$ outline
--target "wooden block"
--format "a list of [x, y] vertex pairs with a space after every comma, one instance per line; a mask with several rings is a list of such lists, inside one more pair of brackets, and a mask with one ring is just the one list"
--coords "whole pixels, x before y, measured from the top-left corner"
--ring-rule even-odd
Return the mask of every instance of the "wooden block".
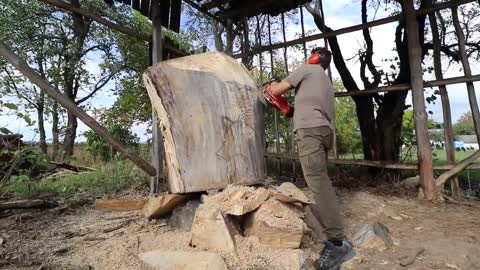
[[246, 68], [231, 57], [219, 52], [210, 52], [201, 54], [164, 61], [146, 70], [143, 77], [151, 102], [159, 117], [162, 132], [164, 136], [164, 144], [169, 191], [173, 193], [186, 193], [226, 188], [229, 184], [256, 184], [265, 180], [265, 158], [263, 106], [260, 100], [257, 86]]
[[272, 198], [261, 205], [259, 209], [248, 217], [244, 225], [246, 234], [250, 236], [252, 235], [258, 237], [260, 243], [271, 248], [299, 248], [301, 244], [306, 226], [301, 217], [302, 215], [301, 210], [296, 207], [285, 204], [273, 198]]
[[314, 201], [309, 198], [298, 188], [292, 183], [288, 182], [284, 182], [272, 192], [272, 195], [277, 199], [283, 202], [292, 203], [312, 204], [315, 203]]
[[159, 218], [167, 214], [173, 210], [178, 204], [185, 202], [189, 197], [185, 195], [175, 194], [167, 194], [165, 195], [161, 195], [157, 197], [149, 198], [142, 210], [142, 215], [148, 219], [152, 219]]
[[244, 215], [253, 211], [260, 207], [260, 205], [268, 199], [270, 195], [267, 189], [257, 189], [253, 192], [249, 192], [242, 190], [233, 194], [230, 199], [232, 203], [230, 207], [226, 209], [225, 213], [233, 215], [238, 216]]
[[191, 231], [192, 233], [191, 245], [213, 251], [217, 251], [236, 252], [236, 247], [233, 235], [233, 230], [230, 225], [226, 222], [225, 217], [219, 209], [206, 206], [207, 205], [201, 205], [197, 209]]
[[148, 199], [138, 200], [127, 200], [105, 199], [97, 199], [95, 202], [95, 208], [100, 210], [117, 212], [132, 211], [141, 210], [144, 206]]
[[215, 253], [202, 251], [170, 251], [154, 250], [139, 255], [139, 258], [147, 265], [153, 269], [170, 270], [228, 270], [227, 266], [221, 256]]

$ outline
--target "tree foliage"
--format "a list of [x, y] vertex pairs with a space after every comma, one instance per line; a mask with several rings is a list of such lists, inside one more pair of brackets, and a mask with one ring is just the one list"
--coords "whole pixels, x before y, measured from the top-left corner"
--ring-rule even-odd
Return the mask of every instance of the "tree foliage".
[[454, 125], [453, 127], [455, 136], [456, 135], [475, 135], [475, 129], [472, 114], [471, 112], [467, 112], [462, 115]]

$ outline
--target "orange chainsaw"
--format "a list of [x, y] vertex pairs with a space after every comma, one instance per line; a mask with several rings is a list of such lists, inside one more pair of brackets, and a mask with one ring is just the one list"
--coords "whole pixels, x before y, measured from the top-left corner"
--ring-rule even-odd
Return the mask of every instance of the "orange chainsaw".
[[268, 90], [268, 89], [272, 82], [277, 81], [273, 79], [264, 84], [263, 87], [262, 93], [267, 102], [269, 103], [282, 113], [286, 115], [288, 117], [292, 117], [294, 113], [294, 108], [289, 105], [287, 100], [284, 94], [277, 96], [272, 95]]

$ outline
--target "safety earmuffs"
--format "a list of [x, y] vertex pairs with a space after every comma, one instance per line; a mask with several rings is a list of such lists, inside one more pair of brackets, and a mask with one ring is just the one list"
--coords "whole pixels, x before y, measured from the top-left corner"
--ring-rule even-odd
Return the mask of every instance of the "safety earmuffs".
[[319, 53], [315, 53], [311, 55], [308, 60], [308, 64], [319, 64], [321, 58]]

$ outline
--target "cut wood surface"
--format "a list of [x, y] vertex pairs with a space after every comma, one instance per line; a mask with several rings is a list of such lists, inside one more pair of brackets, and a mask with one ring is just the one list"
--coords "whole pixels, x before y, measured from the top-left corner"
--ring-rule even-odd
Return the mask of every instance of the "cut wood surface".
[[213, 251], [218, 250], [229, 252], [236, 252], [236, 246], [232, 227], [227, 222], [224, 216], [220, 210], [216, 208], [207, 207], [203, 204], [197, 209], [191, 231], [192, 235], [191, 244], [196, 247]]
[[313, 204], [314, 202], [309, 198], [297, 187], [292, 183], [290, 182], [286, 182], [284, 183], [283, 183], [273, 191], [272, 192], [274, 197], [279, 200], [283, 202], [291, 203], [295, 203], [298, 202], [304, 204]]
[[128, 200], [106, 199], [98, 199], [95, 201], [95, 205], [96, 209], [108, 211], [115, 211], [119, 212], [126, 211], [131, 211], [140, 210], [143, 208], [146, 203], [148, 199], [138, 200]]
[[32, 208], [43, 207], [49, 204], [46, 201], [42, 200], [17, 200], [15, 201], [10, 201], [0, 202], [0, 210], [15, 209], [23, 209]]
[[290, 205], [281, 202], [273, 198], [271, 198], [261, 205], [259, 209], [248, 217], [244, 225], [246, 234], [250, 236], [257, 236], [261, 244], [271, 248], [299, 248], [301, 244], [306, 226], [304, 222], [300, 219], [302, 210]]
[[259, 208], [262, 203], [267, 200], [270, 195], [268, 190], [264, 189], [257, 189], [253, 192], [248, 192], [244, 190], [240, 190], [232, 194], [230, 198], [232, 202], [232, 205], [225, 212], [230, 215], [241, 216], [251, 212]]
[[185, 195], [173, 194], [165, 194], [167, 195], [162, 195], [153, 198], [149, 198], [142, 210], [142, 215], [148, 219], [152, 219], [161, 217], [167, 214], [173, 210], [176, 206], [184, 202], [189, 198]]
[[160, 119], [161, 128], [163, 132], [169, 189], [173, 193], [182, 193], [221, 189], [231, 184], [255, 184], [263, 181], [265, 176], [263, 106], [259, 97], [259, 92], [254, 81], [244, 66], [222, 53], [213, 52], [164, 61], [150, 68], [142, 75], [152, 104]]

